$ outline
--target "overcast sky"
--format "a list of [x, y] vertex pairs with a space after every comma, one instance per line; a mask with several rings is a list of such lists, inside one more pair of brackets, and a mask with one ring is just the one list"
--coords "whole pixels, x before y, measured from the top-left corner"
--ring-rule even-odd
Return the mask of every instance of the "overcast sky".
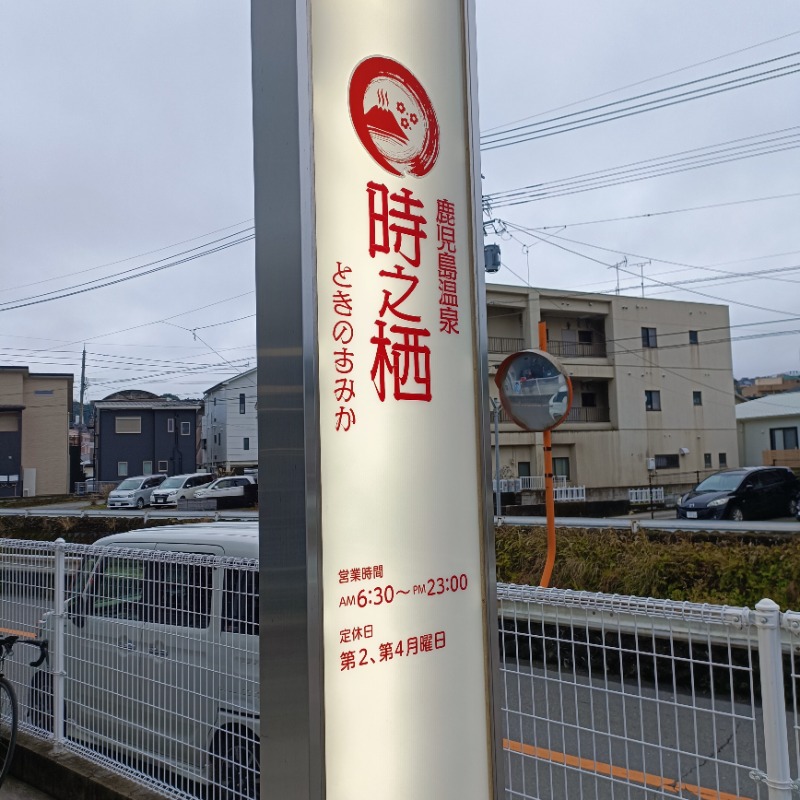
[[[251, 230], [253, 211], [249, 2], [211, 0], [0, 0], [0, 364], [28, 364], [33, 371], [80, 372], [80, 348], [86, 342], [90, 400], [126, 387], [196, 397], [216, 382], [255, 364], [254, 273]], [[647, 297], [729, 303], [736, 377], [800, 369], [800, 275], [800, 171], [795, 143], [800, 119], [799, 56], [781, 58], [800, 51], [800, 4], [786, 0], [674, 0], [670, 3], [506, 0], [477, 0], [481, 130], [500, 137], [505, 126], [540, 132], [579, 118], [550, 119], [723, 73], [727, 75], [642, 98], [636, 104], [714, 85], [759, 73], [759, 83], [632, 116], [483, 152], [484, 193], [494, 194], [542, 183], [539, 199], [510, 207], [497, 202], [490, 215], [505, 265], [491, 281], [586, 291], [615, 291], [618, 271], [621, 292], [639, 295], [642, 269]], [[713, 145], [729, 162], [641, 180], [634, 162], [688, 166], [678, 160]], [[552, 184], [612, 168], [615, 186], [567, 194]], [[229, 248], [87, 293], [81, 290], [192, 256], [212, 242]], [[744, 159], [765, 141], [777, 152]], [[82, 292], [56, 301], [50, 293]]]

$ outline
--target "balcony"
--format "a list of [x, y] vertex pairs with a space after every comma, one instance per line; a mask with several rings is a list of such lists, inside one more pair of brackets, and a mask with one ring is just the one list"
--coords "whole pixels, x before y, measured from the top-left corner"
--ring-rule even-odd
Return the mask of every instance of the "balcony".
[[[607, 407], [577, 407], [573, 406], [570, 411], [564, 424], [577, 423], [610, 423], [610, 409]], [[515, 424], [503, 407], [500, 411], [499, 422]]]
[[496, 354], [512, 354], [525, 348], [524, 339], [513, 337], [506, 337], [488, 336], [488, 352]]
[[547, 345], [549, 354], [550, 353], [558, 358], [607, 358], [606, 342], [590, 342], [586, 343], [549, 339]]
[[568, 423], [606, 423], [610, 422], [610, 409], [607, 407], [577, 407], [573, 406], [570, 410], [565, 424]]
[[792, 449], [790, 450], [766, 450], [762, 452], [762, 456], [763, 464], [769, 466], [781, 466], [788, 467], [795, 470], [800, 470], [800, 449]]

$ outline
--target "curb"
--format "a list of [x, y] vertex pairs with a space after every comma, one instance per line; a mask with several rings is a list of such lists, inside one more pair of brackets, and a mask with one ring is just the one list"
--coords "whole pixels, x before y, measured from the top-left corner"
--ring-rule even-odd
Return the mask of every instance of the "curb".
[[40, 739], [22, 731], [18, 731], [15, 751], [10, 772], [17, 779], [57, 800], [147, 800], [163, 800], [164, 796], [106, 768], [98, 765], [50, 741]]

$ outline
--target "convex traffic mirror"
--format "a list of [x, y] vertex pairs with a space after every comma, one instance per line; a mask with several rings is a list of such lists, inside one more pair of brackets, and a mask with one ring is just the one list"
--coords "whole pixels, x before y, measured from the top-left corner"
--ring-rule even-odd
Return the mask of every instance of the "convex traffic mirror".
[[572, 402], [572, 385], [569, 377], [560, 363], [546, 352], [531, 349], [515, 353], [505, 359], [499, 367], [495, 378], [503, 407], [517, 425], [527, 430], [540, 432], [556, 427], [567, 418]]

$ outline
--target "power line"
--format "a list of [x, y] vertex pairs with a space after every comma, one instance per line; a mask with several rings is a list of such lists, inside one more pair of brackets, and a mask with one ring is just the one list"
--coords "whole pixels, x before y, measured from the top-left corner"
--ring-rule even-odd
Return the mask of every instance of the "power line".
[[[32, 296], [19, 301], [8, 301], [0, 308], [0, 312], [13, 310], [69, 297], [103, 288], [159, 272], [224, 250], [254, 239], [255, 235], [251, 234], [227, 242], [223, 241], [239, 234], [232, 234], [210, 243], [218, 246], [198, 252], [192, 252], [209, 246], [207, 245], [185, 251], [192, 254], [180, 259], [170, 261], [174, 256], [156, 261], [127, 270], [121, 276], [111, 279], [103, 278], [63, 289]], [[152, 267], [142, 272], [131, 273], [146, 267]], [[97, 283], [91, 287], [87, 283]], [[163, 260], [170, 263], [162, 264]]]
[[[737, 305], [771, 313], [777, 313], [788, 315], [792, 312], [760, 306], [742, 301], [731, 300], [696, 290], [677, 286], [673, 283], [662, 281], [650, 276], [649, 280], [658, 285], [674, 288], [730, 305]], [[594, 262], [609, 268], [614, 267], [625, 273], [638, 278], [637, 274], [618, 265], [608, 263], [571, 249], [549, 239], [544, 238], [511, 223], [505, 223], [510, 227], [515, 228], [538, 240], [548, 243], [557, 248], [577, 256]], [[548, 234], [549, 237], [561, 239], [572, 243], [595, 248], [608, 252], [621, 252], [573, 240], [553, 234]], [[649, 258], [638, 254], [628, 254], [640, 258]]]
[[[481, 139], [481, 150], [487, 151], [511, 146], [605, 123], [680, 104], [791, 75], [800, 71], [800, 61], [761, 72], [651, 100], [608, 111], [603, 110], [706, 81], [800, 55], [799, 51], [761, 62], [703, 78], [595, 107], [498, 133], [491, 134]], [[582, 118], [564, 122], [558, 121], [576, 116]], [[584, 116], [595, 111], [602, 112], [591, 116]]]
[[555, 197], [560, 197], [661, 176], [668, 175], [793, 149], [800, 146], [800, 125], [690, 149], [578, 175], [565, 179], [540, 183], [484, 195], [484, 204], [489, 208], [512, 206]]
[[[0, 292], [14, 291], [50, 282], [77, 275], [84, 274], [120, 264], [136, 259], [141, 258], [195, 241], [235, 227], [239, 227], [247, 222], [253, 222], [252, 218], [230, 225], [162, 247], [158, 248], [101, 265], [71, 272], [58, 274], [58, 276], [12, 287], [0, 287]], [[252, 230], [251, 226], [244, 230]]]
[[800, 30], [792, 32], [717, 56], [644, 79], [610, 90], [532, 115], [485, 129], [484, 134], [526, 121], [547, 114], [552, 113], [603, 97], [676, 74], [751, 50], [800, 34]]
[[637, 214], [578, 222], [564, 223], [557, 225], [538, 226], [530, 230], [544, 232], [554, 228], [562, 229], [614, 222], [653, 218], [661, 216], [719, 208], [789, 198], [800, 197], [800, 192], [790, 193], [742, 200], [730, 201], [683, 208]]

